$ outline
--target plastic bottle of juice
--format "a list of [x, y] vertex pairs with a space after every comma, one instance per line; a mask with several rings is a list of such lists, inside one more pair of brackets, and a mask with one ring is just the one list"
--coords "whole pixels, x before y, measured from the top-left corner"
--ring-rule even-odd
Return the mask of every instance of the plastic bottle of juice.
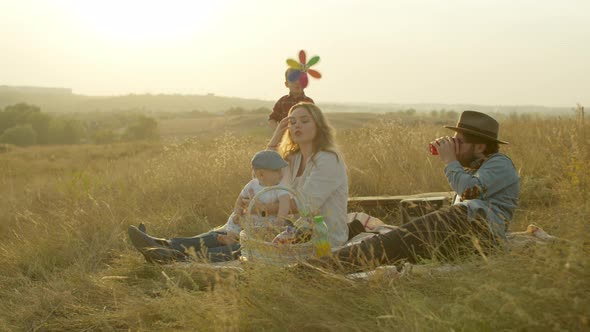
[[331, 254], [331, 248], [328, 236], [328, 229], [323, 217], [324, 216], [314, 216], [315, 227], [314, 240], [314, 245], [316, 257], [326, 256]]

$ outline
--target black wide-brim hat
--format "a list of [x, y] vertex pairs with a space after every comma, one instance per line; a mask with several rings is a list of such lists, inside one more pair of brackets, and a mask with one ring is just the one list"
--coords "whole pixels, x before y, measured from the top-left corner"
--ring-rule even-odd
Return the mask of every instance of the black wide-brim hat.
[[444, 127], [459, 132], [461, 132], [486, 139], [501, 144], [508, 144], [510, 143], [498, 139], [499, 123], [494, 119], [486, 114], [480, 112], [467, 110], [462, 113], [456, 126], [446, 126]]

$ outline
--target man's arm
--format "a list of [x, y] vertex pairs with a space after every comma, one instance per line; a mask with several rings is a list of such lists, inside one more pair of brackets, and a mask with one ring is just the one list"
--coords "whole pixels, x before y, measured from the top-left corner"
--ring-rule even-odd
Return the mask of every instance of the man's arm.
[[466, 199], [484, 199], [488, 196], [492, 195], [519, 180], [518, 176], [510, 159], [502, 154], [497, 154], [492, 156], [487, 160], [483, 164], [473, 175], [469, 173], [456, 161], [449, 163], [445, 169], [445, 174], [453, 190]]
[[468, 190], [473, 193], [470, 195], [469, 199], [483, 199], [484, 185], [479, 178], [469, 173], [462, 167], [458, 161], [454, 161], [445, 166], [445, 174], [447, 178], [448, 182], [451, 187], [459, 196], [463, 197]]

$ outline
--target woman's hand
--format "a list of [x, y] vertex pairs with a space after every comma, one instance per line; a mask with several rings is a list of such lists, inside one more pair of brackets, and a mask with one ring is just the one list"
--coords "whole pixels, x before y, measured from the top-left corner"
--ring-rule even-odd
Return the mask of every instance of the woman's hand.
[[268, 145], [270, 147], [275, 147], [279, 145], [283, 136], [286, 131], [288, 127], [289, 122], [289, 118], [285, 116], [285, 118], [281, 120], [278, 124]]
[[437, 139], [433, 142], [436, 146], [439, 156], [444, 163], [448, 164], [456, 160], [457, 160], [457, 156], [459, 145], [455, 145], [455, 140], [450, 137], [446, 136], [445, 137], [441, 137]]

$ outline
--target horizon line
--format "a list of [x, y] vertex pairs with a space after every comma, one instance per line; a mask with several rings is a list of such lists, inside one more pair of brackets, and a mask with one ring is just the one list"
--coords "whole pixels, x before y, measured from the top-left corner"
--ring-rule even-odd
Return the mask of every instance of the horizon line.
[[[122, 97], [134, 95], [161, 95], [198, 96], [207, 97], [207, 96], [223, 98], [232, 98], [250, 100], [255, 100], [267, 102], [274, 102], [273, 100], [251, 97], [247, 97], [220, 95], [213, 92], [208, 92], [203, 94], [199, 93], [164, 92], [130, 92], [118, 94], [95, 94], [77, 93], [74, 88], [68, 87], [45, 86], [27, 85], [13, 85], [1, 84], [0, 88], [29, 89], [68, 90], [71, 95], [100, 98], [115, 97]], [[397, 102], [359, 101], [325, 101], [320, 104], [359, 104], [380, 105], [384, 106], [391, 105], [413, 105], [466, 106], [501, 107], [532, 107], [555, 108], [569, 108], [575, 106], [531, 104], [490, 104], [467, 102], [455, 102], [451, 103], [443, 102]], [[574, 104], [579, 104], [579, 102], [574, 102]]]

